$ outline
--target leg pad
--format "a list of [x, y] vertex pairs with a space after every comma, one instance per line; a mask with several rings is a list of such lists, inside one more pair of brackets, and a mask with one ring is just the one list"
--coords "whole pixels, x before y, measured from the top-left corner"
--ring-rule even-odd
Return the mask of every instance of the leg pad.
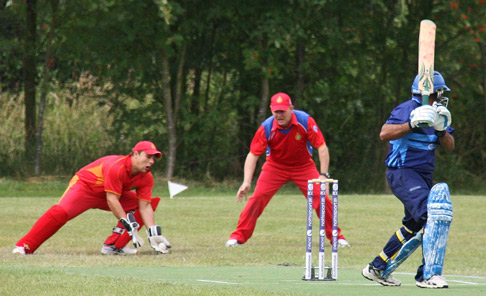
[[428, 280], [435, 275], [442, 275], [442, 271], [448, 238], [450, 225], [453, 219], [453, 208], [450, 197], [449, 189], [447, 183], [439, 183], [432, 188], [429, 194], [427, 207], [428, 213], [427, 222], [424, 231], [423, 244], [424, 262], [425, 260], [424, 271], [424, 279]]

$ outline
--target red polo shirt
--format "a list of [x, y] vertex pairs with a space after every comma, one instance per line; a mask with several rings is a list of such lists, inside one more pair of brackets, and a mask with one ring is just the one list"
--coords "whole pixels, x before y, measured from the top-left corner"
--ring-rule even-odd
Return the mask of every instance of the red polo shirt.
[[267, 151], [267, 162], [271, 162], [274, 165], [282, 167], [290, 167], [307, 165], [312, 162], [312, 147], [318, 148], [325, 144], [325, 140], [314, 119], [309, 115], [303, 111], [293, 110], [292, 117], [289, 127], [285, 129], [281, 128], [274, 119], [273, 116], [264, 121], [255, 134], [250, 147], [251, 153], [258, 156]]
[[140, 173], [132, 177], [131, 172], [131, 156], [115, 155], [103, 157], [85, 166], [76, 173], [80, 180], [86, 184], [95, 193], [106, 198], [106, 192], [111, 192], [119, 196], [124, 192], [135, 189], [137, 194], [137, 198], [149, 202], [151, 201], [153, 184], [154, 184], [152, 172], [148, 171], [147, 173]]

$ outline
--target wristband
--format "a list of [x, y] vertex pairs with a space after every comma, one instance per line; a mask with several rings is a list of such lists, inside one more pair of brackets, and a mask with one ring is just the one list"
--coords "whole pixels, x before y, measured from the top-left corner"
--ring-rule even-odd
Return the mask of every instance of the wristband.
[[408, 121], [408, 125], [410, 129], [411, 132], [416, 132], [422, 128], [418, 127], [412, 128], [411, 121]]
[[435, 135], [440, 138], [440, 137], [444, 137], [445, 136], [445, 132], [447, 131], [444, 130], [442, 131], [435, 131]]
[[320, 173], [320, 175], [326, 177], [326, 178], [330, 178], [331, 177], [330, 173], [326, 172], [328, 173]]

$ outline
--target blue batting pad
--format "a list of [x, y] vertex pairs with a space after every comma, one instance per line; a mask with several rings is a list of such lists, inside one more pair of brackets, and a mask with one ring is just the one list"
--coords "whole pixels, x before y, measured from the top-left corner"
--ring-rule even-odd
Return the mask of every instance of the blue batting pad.
[[449, 188], [446, 183], [439, 183], [432, 187], [428, 197], [428, 202], [427, 206], [428, 216], [427, 222], [424, 230], [423, 241], [423, 250], [425, 263], [424, 268], [424, 279], [429, 279], [435, 275], [442, 275], [442, 271], [448, 238], [450, 225], [453, 219], [453, 207], [451, 202]]
[[421, 245], [422, 241], [422, 233], [420, 232], [413, 237], [404, 244], [398, 252], [394, 259], [389, 261], [385, 269], [382, 274], [382, 277], [385, 278], [387, 277], [401, 264]]

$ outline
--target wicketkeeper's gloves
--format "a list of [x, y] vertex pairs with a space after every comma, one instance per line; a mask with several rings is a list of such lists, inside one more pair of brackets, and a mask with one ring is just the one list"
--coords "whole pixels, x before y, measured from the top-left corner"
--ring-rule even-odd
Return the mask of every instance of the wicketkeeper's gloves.
[[141, 247], [144, 243], [143, 239], [142, 239], [138, 233], [138, 229], [140, 226], [138, 222], [137, 223], [134, 216], [132, 213], [128, 213], [126, 218], [121, 218], [120, 221], [131, 237], [132, 239], [133, 244], [135, 248]]
[[148, 239], [150, 243], [152, 248], [157, 252], [164, 254], [170, 253], [169, 252], [170, 247], [171, 249], [171, 244], [163, 235], [162, 237], [161, 227], [157, 225], [156, 225], [149, 227], [147, 231]]

